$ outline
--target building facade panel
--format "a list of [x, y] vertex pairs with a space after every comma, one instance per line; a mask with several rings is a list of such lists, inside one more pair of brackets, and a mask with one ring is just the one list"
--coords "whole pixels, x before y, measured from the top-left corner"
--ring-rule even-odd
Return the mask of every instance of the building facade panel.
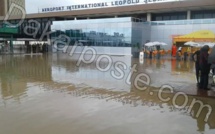
[[[11, 15], [15, 16], [18, 15], [22, 15], [23, 14], [22, 10], [25, 10], [25, 0], [8, 0], [8, 9], [12, 8], [13, 7], [12, 4], [13, 4], [17, 6], [14, 6], [13, 11], [12, 9]], [[19, 7], [23, 9], [16, 8]]]
[[5, 6], [5, 1], [4, 0], [0, 0], [0, 16], [4, 16], [5, 14], [5, 7], [4, 4]]
[[[10, 14], [12, 16], [18, 16], [23, 14], [24, 13], [20, 10], [25, 10], [25, 0], [0, 0], [0, 16], [5, 16], [6, 14]], [[11, 12], [8, 11], [11, 10]]]

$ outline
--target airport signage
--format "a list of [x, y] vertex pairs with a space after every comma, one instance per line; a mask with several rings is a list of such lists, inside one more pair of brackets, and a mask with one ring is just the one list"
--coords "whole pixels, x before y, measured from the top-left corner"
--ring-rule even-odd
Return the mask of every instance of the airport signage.
[[11, 26], [5, 24], [1, 24], [0, 27], [0, 33], [6, 33], [13, 34], [17, 34], [18, 32], [18, 27], [16, 26], [11, 25]]
[[79, 10], [88, 9], [97, 8], [112, 7], [123, 6], [130, 5], [147, 4], [160, 3], [165, 2], [169, 2], [182, 1], [184, 0], [115, 0], [117, 1], [107, 2], [94, 3], [84, 4], [74, 5], [62, 6], [56, 7], [42, 8], [41, 11], [42, 13], [49, 12], [53, 12], [66, 11]]

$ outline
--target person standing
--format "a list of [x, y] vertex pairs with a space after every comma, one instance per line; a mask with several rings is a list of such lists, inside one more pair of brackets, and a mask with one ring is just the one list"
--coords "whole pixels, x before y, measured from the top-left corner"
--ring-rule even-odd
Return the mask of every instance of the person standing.
[[[200, 50], [197, 50], [192, 56], [193, 61], [195, 61], [195, 69], [196, 73], [197, 85], [201, 84], [200, 83], [199, 77], [200, 71], [199, 61], [200, 59]], [[197, 58], [194, 58], [195, 57]]]
[[153, 49], [154, 48], [150, 47], [150, 51], [149, 58], [152, 59]]
[[156, 46], [157, 54], [157, 59], [160, 59], [160, 45], [158, 45]]
[[211, 67], [213, 74], [213, 84], [215, 84], [215, 46], [213, 46], [212, 50], [208, 58], [208, 63], [212, 64], [211, 65], [210, 69]]
[[177, 52], [177, 48], [175, 44], [173, 44], [172, 47], [172, 57], [176, 57]]
[[210, 68], [210, 64], [208, 63], [208, 59], [209, 53], [208, 55], [209, 47], [210, 46], [206, 45], [204, 46], [203, 47], [200, 52], [200, 58], [199, 63], [201, 72], [200, 83], [199, 88], [201, 89], [208, 90], [208, 83]]
[[147, 57], [145, 55], [146, 50], [145, 49], [145, 44], [143, 44], [142, 47], [143, 57]]

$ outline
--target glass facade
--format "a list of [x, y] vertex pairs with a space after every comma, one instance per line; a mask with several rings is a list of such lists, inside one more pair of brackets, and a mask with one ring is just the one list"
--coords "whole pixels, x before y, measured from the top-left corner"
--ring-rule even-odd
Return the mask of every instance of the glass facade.
[[204, 11], [192, 11], [191, 14], [191, 18], [194, 19], [204, 19], [215, 18], [215, 10], [204, 10], [206, 11], [202, 10]]
[[130, 17], [125, 17], [127, 18], [96, 19], [88, 20], [84, 20], [54, 21], [52, 26], [51, 27], [52, 32], [53, 32], [51, 36], [53, 40], [59, 37], [59, 35], [65, 35], [70, 38], [70, 44], [71, 46], [77, 44], [79, 44], [85, 46], [100, 46], [121, 47], [131, 47], [132, 43], [132, 18]]
[[[175, 20], [186, 20], [187, 18], [187, 12], [185, 11], [186, 12], [181, 12], [165, 13], [156, 13], [152, 14], [152, 21], [160, 21]], [[210, 19], [215, 18], [215, 10], [201, 10], [197, 11], [191, 11], [191, 19]]]
[[172, 13], [162, 13], [152, 14], [152, 21], [158, 21], [173, 20], [183, 20], [187, 19], [187, 13], [185, 12], [176, 12]]
[[215, 27], [215, 19], [204, 19], [182, 20], [156, 21], [145, 22], [140, 19], [131, 18], [130, 16], [125, 18], [98, 19], [86, 20], [60, 21], [54, 21], [51, 28], [53, 32], [52, 39], [56, 39], [60, 35], [65, 35], [70, 38], [70, 46], [74, 45], [77, 43], [84, 46], [96, 46], [119, 47], [131, 47], [133, 55], [138, 52], [143, 44], [147, 41], [157, 41], [164, 42], [168, 44], [168, 46], [165, 46], [165, 49], [169, 49], [172, 43], [172, 37], [176, 35], [183, 35], [191, 33], [200, 30], [211, 30], [215, 33], [214, 29]]

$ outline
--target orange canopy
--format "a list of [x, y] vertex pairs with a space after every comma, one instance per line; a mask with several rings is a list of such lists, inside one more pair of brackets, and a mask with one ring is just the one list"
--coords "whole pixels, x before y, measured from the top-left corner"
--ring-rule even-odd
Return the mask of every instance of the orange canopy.
[[174, 42], [186, 42], [190, 41], [199, 42], [215, 42], [215, 35], [212, 31], [208, 30], [199, 30], [201, 31], [197, 31], [186, 35], [175, 37], [173, 39]]

